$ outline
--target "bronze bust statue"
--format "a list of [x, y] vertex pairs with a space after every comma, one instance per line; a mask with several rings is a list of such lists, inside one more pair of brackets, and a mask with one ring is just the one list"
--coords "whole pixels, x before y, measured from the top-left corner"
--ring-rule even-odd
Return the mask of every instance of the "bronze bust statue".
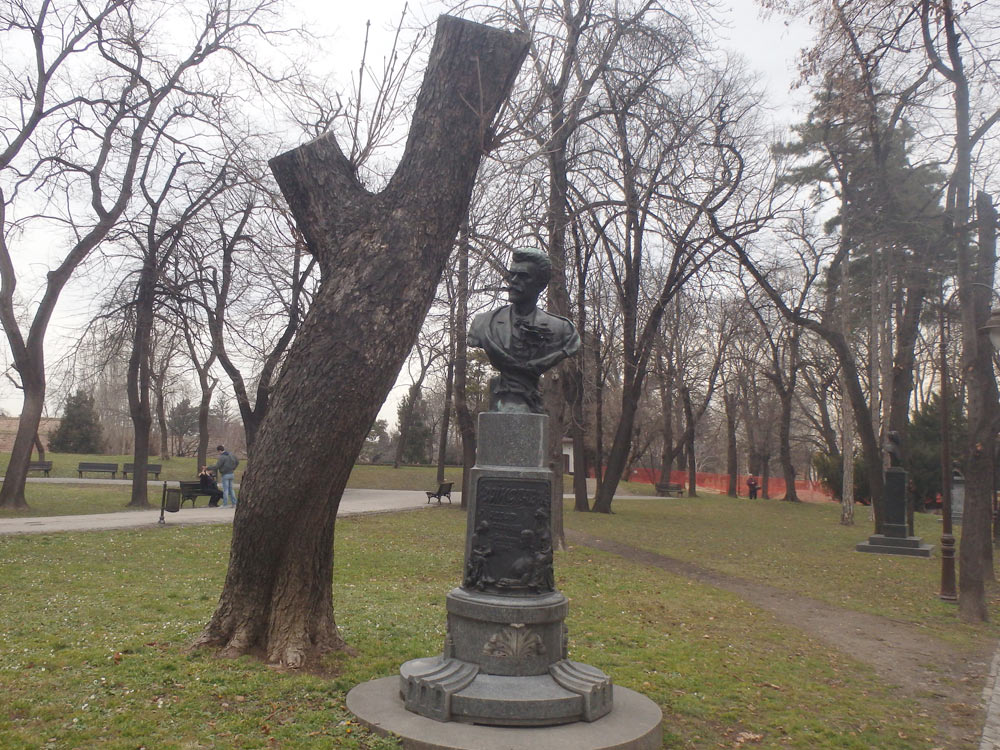
[[491, 363], [501, 374], [491, 381], [491, 410], [503, 412], [544, 413], [538, 385], [541, 374], [579, 350], [580, 338], [572, 322], [566, 318], [546, 312], [537, 306], [538, 297], [548, 284], [551, 273], [551, 263], [545, 253], [532, 247], [514, 250], [513, 260], [508, 272], [508, 291], [510, 304], [476, 316], [469, 330], [468, 342], [471, 346], [484, 349]]

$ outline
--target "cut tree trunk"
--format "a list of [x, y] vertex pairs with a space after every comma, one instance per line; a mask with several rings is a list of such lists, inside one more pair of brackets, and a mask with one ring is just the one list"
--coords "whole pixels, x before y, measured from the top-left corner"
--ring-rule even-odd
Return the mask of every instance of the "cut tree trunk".
[[321, 285], [290, 349], [269, 410], [257, 433], [235, 517], [229, 569], [217, 608], [197, 644], [221, 649], [223, 655], [255, 654], [290, 668], [308, 666], [342, 643], [336, 628], [332, 600], [333, 545], [335, 521], [343, 489], [367, 433], [420, 329], [471, 196], [476, 173], [491, 133], [491, 123], [511, 87], [527, 49], [528, 39], [444, 15], [440, 19], [402, 158], [388, 186], [378, 195], [365, 191], [331, 133], [273, 159], [271, 166], [308, 246], [321, 267]]

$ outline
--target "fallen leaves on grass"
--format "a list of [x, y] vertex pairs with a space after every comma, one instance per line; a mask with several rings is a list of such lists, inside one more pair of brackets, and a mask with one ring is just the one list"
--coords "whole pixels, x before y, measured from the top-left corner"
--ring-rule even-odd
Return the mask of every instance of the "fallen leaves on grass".
[[748, 743], [760, 743], [763, 739], [763, 734], [756, 733], [747, 731], [743, 731], [735, 736], [733, 747], [738, 748]]

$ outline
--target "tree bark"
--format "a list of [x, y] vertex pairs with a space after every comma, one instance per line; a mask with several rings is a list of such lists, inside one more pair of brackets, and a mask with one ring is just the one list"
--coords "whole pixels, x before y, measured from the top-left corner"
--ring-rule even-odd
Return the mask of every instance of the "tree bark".
[[455, 401], [456, 419], [461, 437], [463, 466], [461, 508], [467, 508], [470, 477], [476, 455], [476, 439], [473, 415], [468, 407], [467, 390], [468, 355], [467, 334], [469, 323], [468, 317], [469, 273], [468, 265], [469, 253], [468, 235], [469, 231], [467, 216], [463, 221], [459, 232], [458, 251], [457, 307], [455, 325]]
[[670, 362], [669, 366], [665, 366], [662, 355], [657, 356], [657, 372], [659, 384], [661, 415], [662, 447], [660, 461], [660, 481], [664, 484], [669, 484], [675, 455], [673, 421], [673, 394], [674, 366], [673, 351], [668, 351], [667, 355]]
[[736, 395], [727, 390], [723, 394], [727, 433], [727, 472], [729, 477], [728, 482], [727, 494], [732, 497], [738, 497], [738, 459]]
[[201, 361], [190, 326], [186, 320], [183, 324], [183, 330], [191, 361], [198, 377], [200, 393], [198, 409], [198, 429], [197, 464], [198, 468], [207, 465], [207, 455], [209, 444], [209, 420], [212, 395], [218, 380], [211, 376], [211, 368], [217, 358], [214, 349], [205, 361]]
[[0, 491], [0, 507], [9, 508], [28, 508], [24, 493], [31, 453], [43, 410], [46, 390], [44, 368], [41, 358], [30, 358], [24, 357], [18, 369], [22, 385], [23, 399], [21, 413], [9, 462]]
[[321, 281], [274, 391], [272, 404], [258, 431], [234, 522], [230, 565], [217, 608], [197, 644], [220, 648], [223, 655], [262, 654], [268, 661], [294, 668], [308, 665], [343, 643], [336, 628], [332, 600], [333, 546], [336, 514], [351, 468], [372, 423], [418, 333], [469, 202], [478, 166], [490, 138], [490, 125], [511, 86], [527, 50], [527, 38], [442, 15], [416, 104], [406, 147], [396, 171], [386, 188], [377, 195], [364, 190], [331, 133], [273, 159], [271, 165], [310, 250], [321, 266]]
[[38, 456], [39, 461], [45, 461], [45, 448], [36, 430], [34, 438], [34, 446]]
[[127, 374], [127, 387], [129, 408], [134, 430], [133, 475], [129, 507], [148, 507], [147, 467], [148, 463], [152, 417], [150, 398], [151, 369], [150, 363], [151, 334], [153, 325], [157, 268], [155, 257], [151, 256], [155, 246], [151, 245], [148, 249], [138, 280], [135, 307], [135, 327]]
[[688, 497], [697, 497], [697, 486], [695, 444], [695, 430], [696, 422], [690, 396], [690, 390], [686, 387], [682, 387], [681, 393], [687, 427], [686, 428], [687, 444], [686, 448], [688, 469]]
[[779, 457], [786, 488], [784, 500], [791, 502], [800, 502], [795, 485], [796, 472], [792, 462], [791, 451], [791, 434], [792, 408], [794, 400], [794, 390], [790, 389], [780, 391], [779, 398], [781, 405], [781, 413], [779, 425]]
[[993, 366], [993, 350], [987, 334], [982, 328], [989, 314], [996, 259], [996, 211], [989, 195], [979, 192], [976, 203], [979, 232], [979, 247], [975, 258], [969, 258], [969, 250], [962, 242], [959, 249], [960, 279], [959, 294], [962, 311], [963, 369], [965, 374], [969, 421], [965, 474], [965, 511], [959, 557], [959, 607], [962, 618], [971, 622], [988, 620], [988, 612], [985, 594], [986, 566], [990, 556], [994, 442], [997, 422], [997, 389]]
[[[454, 357], [449, 357], [446, 373], [445, 394], [438, 448], [436, 482], [444, 483], [447, 444], [450, 425], [450, 418], [452, 409], [454, 370]], [[454, 323], [452, 327], [450, 335], [454, 336]]]

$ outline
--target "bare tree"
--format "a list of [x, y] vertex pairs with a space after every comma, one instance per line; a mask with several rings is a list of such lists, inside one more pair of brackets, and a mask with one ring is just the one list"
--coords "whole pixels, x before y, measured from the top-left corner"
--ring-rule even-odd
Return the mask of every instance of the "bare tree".
[[[107, 236], [128, 209], [143, 156], [149, 146], [150, 128], [161, 108], [170, 107], [198, 88], [195, 72], [219, 54], [239, 63], [248, 37], [265, 34], [275, 0], [208, 7], [185, 52], [172, 57], [161, 56], [155, 45], [155, 25], [143, 28], [133, 15], [134, 4], [125, 0], [106, 0], [93, 11], [81, 4], [46, 2], [37, 5], [9, 4], [3, 12], [3, 33], [15, 48], [27, 39], [34, 56], [14, 68], [12, 57], [4, 56], [5, 78], [23, 83], [6, 89], [8, 111], [21, 114], [5, 121], [0, 166], [6, 187], [0, 196], [0, 317], [24, 393], [24, 403], [10, 463], [0, 495], [0, 507], [23, 507], [28, 461], [44, 403], [46, 383], [43, 343], [58, 298], [78, 267]], [[18, 231], [43, 224], [65, 240], [65, 253], [48, 271], [29, 327], [25, 333], [15, 314], [15, 287], [25, 277], [16, 264]], [[86, 91], [78, 88], [80, 80], [90, 81]], [[165, 11], [157, 17], [165, 24], [170, 15]]]
[[[706, 267], [721, 247], [719, 222], [730, 224], [730, 230], [748, 234], [758, 230], [767, 220], [767, 211], [760, 212], [761, 204], [749, 200], [751, 175], [744, 160], [753, 152], [752, 97], [745, 96], [746, 86], [732, 70], [705, 71], [702, 80], [688, 71], [685, 91], [668, 100], [654, 79], [628, 72], [632, 68], [605, 76], [605, 90], [614, 124], [610, 153], [614, 167], [603, 170], [617, 177], [606, 197], [597, 223], [623, 315], [623, 386], [620, 419], [607, 461], [607, 472], [593, 509], [609, 513], [615, 490], [624, 468], [635, 414], [657, 333], [669, 302], [689, 279]], [[754, 205], [754, 211], [746, 215], [740, 207]]]

